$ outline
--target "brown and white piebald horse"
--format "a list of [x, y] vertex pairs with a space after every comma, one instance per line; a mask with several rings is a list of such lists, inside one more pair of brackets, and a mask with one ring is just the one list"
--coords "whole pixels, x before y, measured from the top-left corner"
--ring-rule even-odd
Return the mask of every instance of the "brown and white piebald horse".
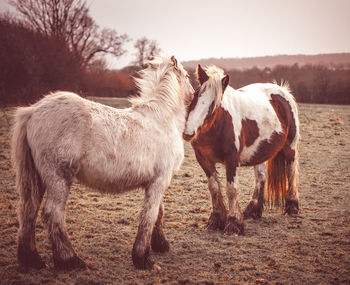
[[[299, 125], [297, 105], [286, 84], [280, 86], [270, 83], [258, 83], [249, 85], [237, 90], [229, 86], [229, 76], [224, 74], [222, 70], [214, 66], [209, 67], [204, 71], [199, 64], [197, 70], [197, 78], [200, 84], [199, 88], [195, 91], [193, 100], [190, 106], [187, 120], [183, 136], [185, 140], [190, 141], [195, 152], [196, 158], [206, 174], [211, 195], [213, 209], [207, 225], [207, 229], [224, 229], [224, 234], [235, 235], [243, 234], [244, 228], [243, 217], [256, 219], [262, 216], [264, 201], [265, 182], [267, 181], [267, 201], [274, 205], [283, 205], [286, 214], [295, 214], [299, 213], [298, 174], [298, 159]], [[242, 215], [238, 202], [238, 192], [236, 170], [237, 166], [254, 166], [255, 176], [255, 189], [250, 202]], [[215, 166], [216, 163], [223, 163], [226, 168], [228, 207], [228, 213], [225, 207]]]

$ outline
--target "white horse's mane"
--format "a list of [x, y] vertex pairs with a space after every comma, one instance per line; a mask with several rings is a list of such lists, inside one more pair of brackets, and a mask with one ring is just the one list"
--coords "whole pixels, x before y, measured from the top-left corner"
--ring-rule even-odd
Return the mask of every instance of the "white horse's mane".
[[182, 66], [178, 62], [175, 66], [173, 59], [166, 55], [161, 55], [156, 57], [148, 63], [148, 67], [139, 72], [140, 78], [134, 78], [139, 91], [139, 96], [129, 99], [134, 108], [143, 108], [145, 107], [153, 111], [161, 118], [165, 118], [172, 114], [181, 106], [185, 103], [184, 93], [181, 89], [182, 87], [179, 82], [179, 76], [187, 76], [187, 73]]

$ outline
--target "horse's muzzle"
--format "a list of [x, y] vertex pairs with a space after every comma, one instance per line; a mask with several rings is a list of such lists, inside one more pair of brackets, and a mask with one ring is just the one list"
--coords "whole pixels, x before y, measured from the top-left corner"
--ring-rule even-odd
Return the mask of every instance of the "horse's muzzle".
[[195, 133], [194, 133], [190, 135], [183, 133], [183, 139], [186, 141], [191, 141], [191, 140], [195, 135]]

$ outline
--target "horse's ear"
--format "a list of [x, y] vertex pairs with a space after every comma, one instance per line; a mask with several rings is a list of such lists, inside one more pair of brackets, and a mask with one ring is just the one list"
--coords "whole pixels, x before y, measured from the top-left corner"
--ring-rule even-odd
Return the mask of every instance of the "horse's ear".
[[197, 69], [197, 79], [198, 81], [201, 85], [209, 79], [208, 75], [206, 73], [200, 65], [201, 64], [198, 64]]
[[225, 90], [228, 85], [229, 81], [229, 75], [225, 75], [227, 76], [223, 77], [221, 81], [222, 81], [222, 88], [223, 94]]
[[173, 55], [171, 58], [173, 64], [176, 69], [178, 68], [178, 63], [175, 57]]

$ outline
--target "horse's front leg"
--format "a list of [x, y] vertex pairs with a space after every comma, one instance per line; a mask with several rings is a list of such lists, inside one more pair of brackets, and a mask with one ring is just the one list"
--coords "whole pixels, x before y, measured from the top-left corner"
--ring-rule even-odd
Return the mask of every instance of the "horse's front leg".
[[238, 201], [238, 189], [236, 173], [236, 164], [229, 162], [231, 163], [226, 163], [227, 189], [226, 187], [229, 209], [225, 228], [224, 230], [224, 234], [229, 235], [240, 235], [244, 233], [244, 227], [243, 218]]
[[207, 229], [212, 230], [224, 230], [225, 226], [227, 214], [226, 208], [224, 204], [222, 195], [220, 182], [217, 174], [214, 162], [208, 160], [207, 156], [201, 154], [201, 152], [197, 150], [195, 152], [197, 160], [206, 174], [208, 182], [208, 187], [211, 195], [212, 203], [212, 211], [207, 224]]
[[167, 179], [162, 178], [158, 178], [151, 184], [145, 189], [145, 196], [142, 208], [140, 215], [140, 220], [137, 235], [133, 246], [132, 255], [132, 259], [134, 264], [136, 268], [141, 269], [152, 269], [154, 265], [154, 261], [151, 259], [150, 254], [151, 238], [154, 227], [158, 216], [161, 203], [163, 195], [168, 183]]
[[261, 164], [257, 165], [254, 167], [255, 179], [255, 187], [253, 195], [251, 200], [244, 212], [244, 217], [246, 218], [250, 218], [257, 219], [262, 217], [262, 214], [264, 206], [264, 192], [267, 173], [265, 162]]
[[227, 215], [227, 211], [223, 201], [220, 182], [216, 171], [215, 170], [208, 178], [208, 188], [209, 188], [212, 200], [212, 205], [213, 209], [208, 221], [207, 228], [207, 229], [212, 230], [218, 230], [216, 229], [223, 230], [225, 227], [226, 219]]

